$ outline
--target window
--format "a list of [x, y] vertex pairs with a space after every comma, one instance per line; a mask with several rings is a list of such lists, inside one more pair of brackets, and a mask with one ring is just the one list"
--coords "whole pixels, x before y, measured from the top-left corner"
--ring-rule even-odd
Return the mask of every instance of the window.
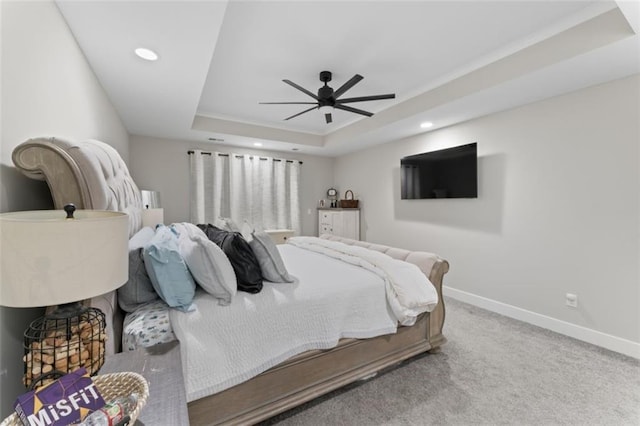
[[198, 150], [190, 152], [190, 173], [191, 223], [214, 223], [218, 217], [228, 217], [239, 224], [246, 221], [255, 226], [260, 226], [264, 229], [291, 229], [300, 234], [299, 184], [301, 163], [297, 161], [245, 155], [225, 154], [214, 152], [210, 153]]

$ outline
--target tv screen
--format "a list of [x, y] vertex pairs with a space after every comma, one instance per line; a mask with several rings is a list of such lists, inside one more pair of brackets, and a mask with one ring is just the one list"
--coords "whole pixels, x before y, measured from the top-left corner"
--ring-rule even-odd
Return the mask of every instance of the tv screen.
[[477, 198], [477, 143], [469, 144], [441, 150], [428, 152], [401, 158], [401, 199], [459, 198]]

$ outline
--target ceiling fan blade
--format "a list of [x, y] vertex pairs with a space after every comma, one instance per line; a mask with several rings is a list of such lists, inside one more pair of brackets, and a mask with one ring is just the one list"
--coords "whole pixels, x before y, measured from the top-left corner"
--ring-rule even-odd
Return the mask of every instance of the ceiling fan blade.
[[363, 79], [363, 76], [357, 74], [345, 83], [338, 89], [333, 94], [335, 99], [336, 99], [356, 84]]
[[335, 104], [333, 108], [338, 109], [355, 113], [363, 115], [370, 117], [374, 115], [375, 114], [366, 111], [354, 108], [344, 105], [339, 104]]
[[325, 114], [326, 123], [328, 124], [332, 123], [332, 114], [330, 113], [326, 113], [328, 114]]
[[316, 106], [310, 108], [298, 113], [284, 119], [285, 121], [296, 117], [312, 110], [318, 108], [317, 104]]
[[341, 104], [347, 103], [378, 100], [385, 99], [393, 99], [395, 98], [395, 94], [385, 94], [383, 95], [376, 95], [359, 97], [347, 98], [336, 100], [337, 103], [343, 103]]
[[308, 95], [317, 100], [319, 100], [318, 99], [317, 95], [298, 85], [289, 80], [286, 79], [282, 80], [282, 81], [286, 83]]
[[316, 105], [318, 103], [316, 102], [257, 102], [260, 104], [312, 104]]

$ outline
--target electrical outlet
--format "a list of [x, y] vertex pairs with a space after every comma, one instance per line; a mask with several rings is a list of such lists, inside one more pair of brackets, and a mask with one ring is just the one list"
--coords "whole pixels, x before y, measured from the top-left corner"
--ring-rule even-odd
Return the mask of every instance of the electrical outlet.
[[566, 295], [566, 305], [570, 307], [577, 308], [578, 304], [578, 297], [576, 294], [568, 293]]

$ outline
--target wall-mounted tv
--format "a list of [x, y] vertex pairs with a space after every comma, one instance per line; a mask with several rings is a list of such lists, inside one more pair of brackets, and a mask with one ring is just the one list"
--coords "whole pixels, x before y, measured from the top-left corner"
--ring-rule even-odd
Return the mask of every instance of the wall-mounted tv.
[[401, 199], [459, 198], [477, 198], [477, 142], [465, 145], [408, 156], [401, 159]]

